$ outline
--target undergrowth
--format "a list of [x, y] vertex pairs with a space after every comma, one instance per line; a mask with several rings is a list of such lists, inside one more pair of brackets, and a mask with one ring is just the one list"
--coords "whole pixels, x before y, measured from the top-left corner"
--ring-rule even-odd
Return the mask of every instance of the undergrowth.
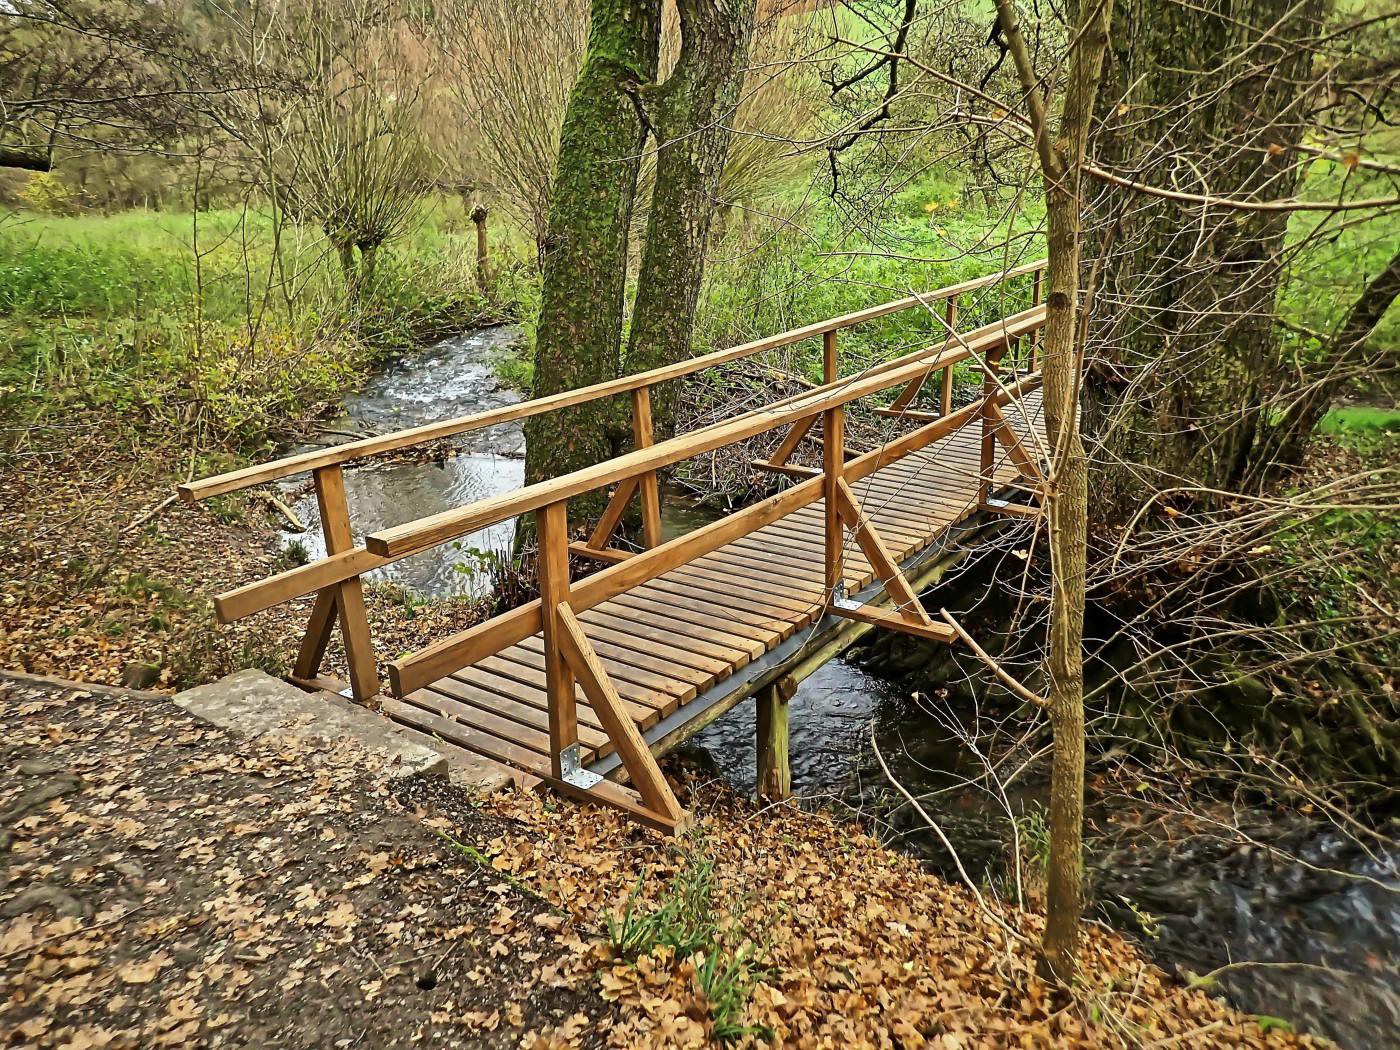
[[731, 902], [726, 909], [714, 898], [715, 865], [705, 852], [703, 841], [690, 846], [683, 866], [656, 905], [646, 909], [639, 900], [645, 874], [638, 880], [622, 914], [607, 917], [608, 943], [618, 956], [633, 961], [659, 950], [668, 950], [678, 959], [689, 959], [694, 966], [696, 982], [708, 1003], [714, 1038], [725, 1043], [751, 1035], [770, 1040], [773, 1034], [762, 1027], [742, 1022], [753, 990], [769, 973], [764, 947], [743, 926], [741, 902]]

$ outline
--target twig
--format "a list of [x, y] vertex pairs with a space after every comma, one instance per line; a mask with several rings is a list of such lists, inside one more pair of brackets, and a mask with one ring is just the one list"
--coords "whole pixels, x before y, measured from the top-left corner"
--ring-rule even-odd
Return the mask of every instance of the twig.
[[259, 494], [272, 506], [284, 515], [292, 527], [291, 531], [302, 533], [308, 531], [308, 527], [284, 501], [267, 491]]
[[129, 534], [137, 531], [171, 505], [177, 500], [177, 494], [172, 494], [135, 520], [123, 532]]
[[1011, 675], [972, 638], [946, 609], [940, 609], [940, 614], [959, 637], [983, 663], [987, 665], [1000, 680], [1017, 695], [1028, 702], [1044, 710], [1049, 707], [1049, 700], [1033, 692]]
[[1030, 944], [1029, 940], [1003, 920], [988, 904], [978, 888], [965, 869], [958, 854], [941, 828], [907, 789], [892, 774], [879, 748], [873, 728], [870, 739], [874, 753], [881, 768], [888, 780], [911, 805], [928, 826], [934, 831], [952, 858], [962, 880], [974, 897], [984, 914], [1013, 939], [1024, 944]]

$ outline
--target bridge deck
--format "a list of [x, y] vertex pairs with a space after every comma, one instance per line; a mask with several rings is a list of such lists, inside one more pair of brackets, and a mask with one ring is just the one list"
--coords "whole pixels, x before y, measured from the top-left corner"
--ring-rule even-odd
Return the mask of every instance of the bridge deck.
[[[684, 735], [685, 722], [707, 713], [740, 687], [736, 674], [823, 616], [824, 505], [819, 501], [581, 613], [578, 620], [644, 738], [658, 754]], [[531, 773], [549, 769], [550, 741], [544, 640], [538, 633], [401, 698], [384, 700], [384, 711], [396, 721]], [[896, 559], [907, 565], [948, 542], [954, 526], [976, 513], [982, 431], [968, 426], [884, 467], [851, 486]], [[618, 766], [608, 734], [580, 688], [576, 688], [582, 764], [608, 773]], [[1008, 420], [1027, 450], [1045, 447], [1039, 390], [1008, 407]], [[856, 544], [848, 542], [842, 565], [849, 593], [872, 584], [872, 568]], [[1004, 448], [997, 445], [992, 487], [1005, 491], [1020, 474]]]

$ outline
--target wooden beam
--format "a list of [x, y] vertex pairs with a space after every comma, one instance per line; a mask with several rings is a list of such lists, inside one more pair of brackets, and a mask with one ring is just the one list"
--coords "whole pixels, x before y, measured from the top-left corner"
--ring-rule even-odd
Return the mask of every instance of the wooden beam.
[[561, 650], [561, 637], [565, 630], [554, 611], [569, 600], [570, 590], [567, 513], [567, 504], [561, 501], [541, 508], [537, 514], [539, 588], [544, 609], [548, 611], [542, 623], [545, 646], [545, 664], [552, 775], [561, 780], [563, 776], [562, 757], [565, 749], [578, 744], [577, 715], [573, 673]]
[[1046, 261], [1042, 260], [925, 293], [912, 295], [719, 351], [606, 382], [482, 412], [291, 456], [179, 485], [176, 490], [184, 501], [197, 501], [327, 466], [393, 451], [499, 424], [523, 419], [683, 377], [700, 370], [906, 310], [919, 307], [1043, 269]]
[[[565, 475], [372, 534], [366, 539], [366, 549], [382, 557], [401, 557], [427, 549], [558, 500], [567, 499], [651, 470], [656, 470], [783, 425], [816, 412], [824, 412], [904, 381], [926, 368], [929, 362], [918, 358], [896, 368], [861, 377], [852, 377], [819, 388], [779, 408], [766, 407], [659, 443]], [[951, 359], [994, 350], [1008, 340], [1043, 323], [1045, 308], [1037, 308], [989, 326], [957, 348], [945, 351]], [[941, 355], [936, 363], [946, 363]]]
[[679, 820], [683, 812], [653, 755], [624, 707], [606, 671], [567, 602], [556, 605], [557, 640], [563, 654], [619, 755], [645, 805], [662, 819]]
[[626, 509], [627, 504], [638, 488], [639, 478], [631, 477], [619, 482], [587, 542], [587, 546], [601, 550], [607, 547]]
[[939, 642], [951, 644], [956, 637], [952, 629], [945, 624], [930, 622], [926, 623], [911, 621], [890, 610], [867, 604], [852, 605], [833, 605], [829, 610], [833, 615]]
[[[661, 509], [658, 476], [657, 470], [649, 470], [637, 478], [641, 495], [643, 535], [647, 548], [655, 548], [662, 543]], [[632, 390], [634, 448], [639, 450], [653, 447], [653, 427], [650, 390], [649, 386]]]
[[[829, 602], [843, 582], [842, 553], [844, 538], [838, 507], [838, 489], [844, 482], [844, 409], [838, 405], [827, 410], [823, 417], [824, 572], [823, 592]], [[835, 333], [828, 333], [824, 340], [823, 357], [824, 376], [828, 383], [835, 382], [837, 369]]]
[[617, 564], [636, 556], [637, 552], [617, 549], [593, 547], [590, 542], [574, 541], [569, 544], [569, 550], [573, 553], [583, 557], [611, 564]]
[[[353, 697], [361, 702], [379, 693], [376, 658], [369, 630], [361, 580], [357, 575], [333, 585], [336, 616], [340, 625]], [[314, 474], [317, 502], [327, 550], [331, 554], [339, 554], [354, 548], [342, 468], [337, 465], [319, 468]], [[319, 657], [309, 673], [298, 677], [314, 678], [319, 666]], [[298, 659], [297, 670], [307, 670]], [[314, 608], [312, 628], [317, 628]], [[328, 630], [329, 616], [324, 624]], [[303, 654], [308, 647], [304, 642]]]
[[835, 503], [839, 517], [851, 527], [863, 552], [883, 584], [900, 617], [910, 623], [926, 626], [932, 623], [914, 591], [869, 518], [865, 515], [848, 483], [842, 478], [836, 486]]
[[789, 700], [796, 690], [796, 683], [787, 678], [780, 678], [759, 691], [756, 697], [756, 729], [757, 763], [756, 792], [759, 798], [771, 801], [780, 801], [791, 797], [791, 776], [789, 746]]

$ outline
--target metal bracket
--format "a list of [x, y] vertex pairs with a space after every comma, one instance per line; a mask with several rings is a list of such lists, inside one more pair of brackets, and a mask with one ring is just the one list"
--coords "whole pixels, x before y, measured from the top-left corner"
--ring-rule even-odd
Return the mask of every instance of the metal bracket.
[[604, 777], [583, 768], [580, 761], [580, 745], [576, 742], [562, 749], [560, 753], [561, 778], [566, 782], [581, 789], [589, 789], [602, 781]]
[[846, 585], [844, 579], [834, 584], [832, 591], [831, 604], [846, 607], [850, 606], [844, 603], [850, 602]]
[[838, 592], [831, 603], [834, 606], [841, 609], [850, 610], [862, 609], [865, 604], [857, 600], [846, 595], [843, 587]]
[[347, 687], [339, 691], [337, 695], [339, 695], [344, 698], [354, 700], [353, 687]]

